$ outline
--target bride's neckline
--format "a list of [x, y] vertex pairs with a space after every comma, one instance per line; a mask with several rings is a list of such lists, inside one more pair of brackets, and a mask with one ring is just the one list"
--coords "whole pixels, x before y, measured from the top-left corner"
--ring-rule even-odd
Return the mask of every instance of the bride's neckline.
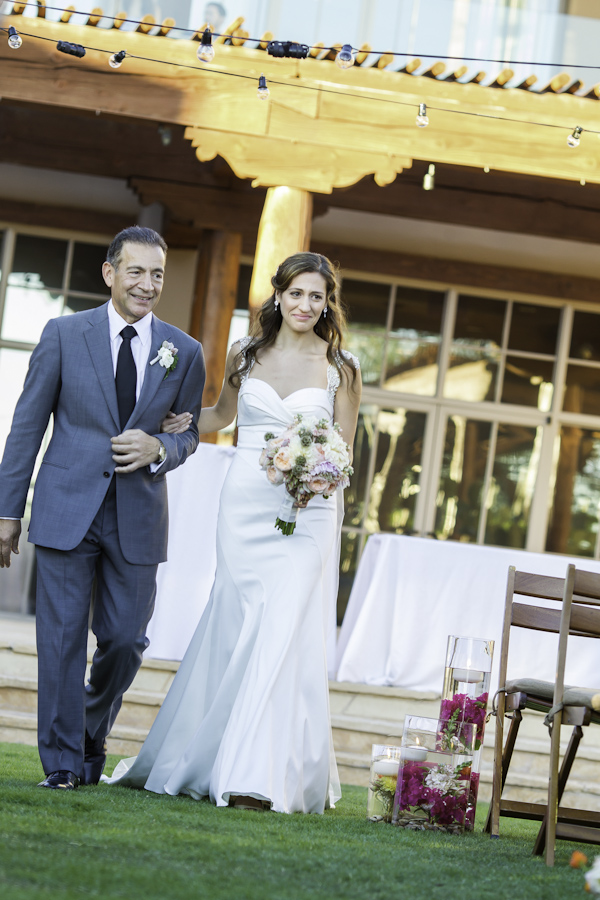
[[[322, 391], [328, 394], [329, 390], [328, 388], [316, 387], [305, 387], [297, 389], [291, 392], [284, 397], [282, 397], [279, 393], [270, 383], [263, 379], [250, 374], [246, 377], [246, 382], [253, 381], [257, 381], [265, 385], [275, 393], [280, 400], [284, 401], [298, 393], [308, 390], [315, 390]], [[330, 363], [327, 368], [327, 373], [329, 377], [329, 372], [332, 367]]]

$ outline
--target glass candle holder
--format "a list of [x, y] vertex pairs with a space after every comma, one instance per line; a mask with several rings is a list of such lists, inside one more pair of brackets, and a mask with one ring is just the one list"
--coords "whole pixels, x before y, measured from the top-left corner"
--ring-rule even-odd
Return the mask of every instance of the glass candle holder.
[[400, 760], [400, 747], [390, 744], [373, 744], [372, 749], [367, 806], [367, 818], [391, 822], [394, 798], [396, 790], [398, 771]]
[[472, 767], [469, 803], [466, 825], [467, 830], [473, 830], [480, 774], [481, 756], [489, 694], [494, 646], [494, 641], [469, 637], [450, 635], [448, 640], [440, 715], [441, 719], [472, 723], [476, 729]]
[[470, 723], [425, 717], [407, 716], [404, 724], [396, 791], [392, 814], [392, 824], [414, 830], [436, 830], [459, 834], [465, 831], [469, 801], [471, 770], [476, 732], [476, 728]]

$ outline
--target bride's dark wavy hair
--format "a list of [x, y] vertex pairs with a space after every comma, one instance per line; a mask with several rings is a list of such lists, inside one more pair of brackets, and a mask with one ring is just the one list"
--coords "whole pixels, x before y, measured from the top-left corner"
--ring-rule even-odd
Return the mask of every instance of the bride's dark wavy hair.
[[327, 343], [327, 360], [341, 373], [344, 368], [350, 376], [353, 384], [356, 377], [356, 371], [352, 362], [340, 353], [346, 328], [346, 312], [340, 296], [340, 289], [337, 268], [323, 255], [311, 252], [299, 252], [285, 259], [279, 266], [271, 281], [273, 293], [263, 304], [251, 332], [251, 341], [243, 352], [239, 352], [235, 360], [236, 369], [229, 378], [229, 383], [236, 388], [240, 386], [243, 376], [249, 372], [258, 353], [274, 344], [282, 323], [281, 309], [275, 306], [276, 294], [286, 291], [297, 276], [306, 273], [318, 273], [325, 279], [326, 293], [327, 316], [320, 316], [313, 331]]

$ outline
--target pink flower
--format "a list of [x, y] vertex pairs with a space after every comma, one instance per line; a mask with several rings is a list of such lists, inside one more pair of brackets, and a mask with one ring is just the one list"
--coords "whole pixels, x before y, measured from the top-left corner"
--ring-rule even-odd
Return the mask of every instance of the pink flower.
[[270, 457], [267, 446], [262, 450], [259, 462], [260, 468], [266, 468], [270, 461]]
[[292, 470], [292, 459], [290, 451], [287, 447], [281, 447], [275, 455], [273, 459], [273, 465], [282, 472], [286, 472]]
[[308, 481], [307, 486], [312, 493], [317, 494], [324, 493], [330, 486], [330, 482], [324, 478], [320, 477], [314, 477]]
[[273, 466], [269, 466], [266, 471], [267, 477], [270, 483], [277, 485], [283, 483], [284, 479], [284, 476], [282, 472]]

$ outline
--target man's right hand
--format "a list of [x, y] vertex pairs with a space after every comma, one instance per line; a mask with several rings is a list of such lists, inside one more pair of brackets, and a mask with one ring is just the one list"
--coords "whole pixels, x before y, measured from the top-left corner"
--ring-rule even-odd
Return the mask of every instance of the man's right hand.
[[0, 519], [0, 568], [6, 567], [10, 567], [11, 557], [11, 551], [18, 555], [19, 552], [18, 545], [21, 532], [21, 524], [20, 520], [4, 519]]

